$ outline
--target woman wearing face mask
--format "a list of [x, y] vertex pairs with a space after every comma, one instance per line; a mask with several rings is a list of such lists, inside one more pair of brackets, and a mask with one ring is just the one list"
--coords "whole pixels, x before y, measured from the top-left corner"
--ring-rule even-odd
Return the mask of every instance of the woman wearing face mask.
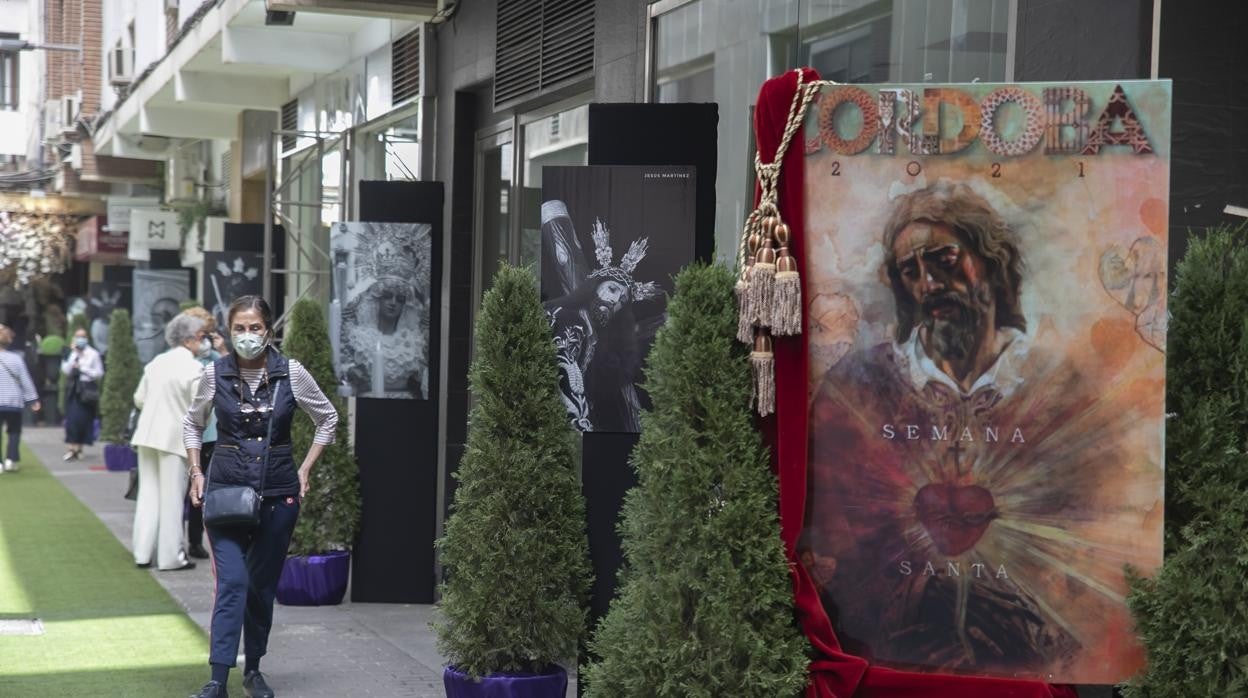
[[159, 570], [166, 571], [191, 569], [196, 565], [188, 559], [183, 547], [183, 505], [188, 482], [180, 419], [190, 406], [202, 373], [202, 365], [196, 357], [212, 349], [204, 319], [182, 312], [173, 318], [165, 327], [166, 340], [171, 349], [148, 362], [133, 400], [140, 413], [131, 443], [138, 451], [139, 483], [133, 531], [133, 548], [136, 565], [147, 568], [154, 562]]
[[67, 461], [80, 459], [84, 445], [93, 445], [93, 425], [98, 407], [101, 381], [104, 371], [101, 356], [95, 348], [90, 347], [86, 329], [78, 329], [74, 334], [70, 352], [62, 362], [61, 370], [67, 379], [65, 399], [65, 426], [67, 451], [63, 458]]
[[[205, 308], [196, 306], [185, 310], [186, 314], [202, 319], [205, 323], [205, 329], [211, 340], [211, 345], [203, 344], [197, 358], [202, 366], [210, 365], [228, 352], [223, 337], [218, 331], [216, 316]], [[203, 545], [203, 532], [202, 509], [191, 506], [187, 518], [187, 552], [191, 558], [208, 559], [209, 555]], [[206, 465], [211, 462], [211, 456], [217, 438], [216, 419], [211, 417], [202, 437], [201, 464]], [[191, 504], [190, 493], [188, 488], [186, 503]]]
[[[210, 680], [201, 690], [197, 698], [220, 698], [227, 695], [225, 687], [242, 639], [245, 659], [243, 689], [251, 698], [270, 698], [274, 695], [259, 670], [260, 658], [266, 653], [276, 587], [312, 468], [336, 432], [337, 412], [305, 368], [272, 348], [272, 310], [260, 296], [244, 296], [233, 301], [227, 316], [233, 351], [204, 369], [199, 389], [184, 420], [184, 442], [190, 467], [192, 503], [201, 507], [205, 490], [244, 485], [261, 491], [262, 501], [260, 520], [256, 526], [207, 527], [216, 581], [214, 608], [211, 621]], [[313, 445], [297, 467], [291, 445], [290, 431], [297, 407], [308, 413], [316, 427]], [[217, 419], [218, 437], [210, 468], [211, 482], [206, 482], [201, 466], [202, 433], [212, 413]]]

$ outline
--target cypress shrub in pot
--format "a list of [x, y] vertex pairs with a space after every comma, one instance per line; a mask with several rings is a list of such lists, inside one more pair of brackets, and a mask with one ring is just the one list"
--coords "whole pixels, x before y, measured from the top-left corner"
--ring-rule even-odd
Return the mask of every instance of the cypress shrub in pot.
[[[283, 353], [303, 365], [337, 409], [339, 417], [335, 442], [326, 448], [310, 476], [308, 492], [301, 505], [301, 511], [277, 590], [277, 600], [286, 605], [329, 605], [341, 603], [346, 591], [350, 567], [350, 551], [358, 532], [361, 508], [357, 464], [349, 442], [347, 421], [342, 398], [337, 397], [331, 346], [324, 311], [317, 302], [305, 298], [294, 304], [282, 344]], [[292, 427], [292, 445], [298, 459], [307, 452], [313, 442], [314, 426], [306, 415], [298, 414]]]
[[568, 677], [559, 662], [574, 660], [586, 625], [590, 570], [584, 505], [578, 473], [575, 438], [559, 394], [555, 347], [532, 272], [504, 265], [483, 301], [475, 332], [475, 353], [469, 375], [473, 400], [465, 455], [455, 475], [458, 482], [444, 537], [437, 543], [447, 578], [441, 588], [441, 622], [435, 624], [441, 651], [451, 662], [443, 674], [447, 695], [456, 698], [475, 696], [564, 696]]

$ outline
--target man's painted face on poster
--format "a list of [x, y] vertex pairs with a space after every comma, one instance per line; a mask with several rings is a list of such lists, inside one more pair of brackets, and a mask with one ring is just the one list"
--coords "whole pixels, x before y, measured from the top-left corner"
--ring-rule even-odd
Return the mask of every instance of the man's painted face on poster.
[[628, 300], [628, 289], [623, 283], [609, 279], [600, 284], [596, 290], [593, 312], [595, 321], [599, 324], [606, 324], [616, 313], [620, 311]]
[[993, 292], [987, 278], [985, 261], [971, 250], [948, 224], [920, 220], [910, 223], [901, 230], [893, 244], [897, 275], [918, 310], [918, 323], [924, 333], [929, 350], [941, 357], [959, 359], [967, 357], [972, 351], [985, 321], [991, 322], [994, 316]]

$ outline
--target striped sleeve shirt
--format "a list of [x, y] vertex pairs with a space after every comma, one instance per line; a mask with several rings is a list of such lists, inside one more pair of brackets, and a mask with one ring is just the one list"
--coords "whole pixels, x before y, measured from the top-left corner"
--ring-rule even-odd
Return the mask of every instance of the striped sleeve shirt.
[[38, 395], [22, 356], [13, 351], [0, 351], [0, 409], [21, 410], [25, 404], [38, 400]]
[[[315, 444], [328, 445], [334, 443], [338, 418], [337, 410], [321, 390], [312, 376], [298, 361], [291, 359], [289, 363], [289, 384], [297, 403], [311, 418], [316, 428], [313, 440]], [[209, 364], [204, 367], [198, 390], [183, 421], [183, 441], [186, 449], [198, 449], [202, 447], [203, 432], [212, 414], [215, 394], [215, 365]], [[257, 390], [264, 373], [264, 368], [252, 369], [240, 368], [240, 374], [253, 392]], [[254, 411], [254, 407], [246, 403], [242, 406], [244, 412]], [[269, 406], [263, 405], [261, 410], [266, 412]]]

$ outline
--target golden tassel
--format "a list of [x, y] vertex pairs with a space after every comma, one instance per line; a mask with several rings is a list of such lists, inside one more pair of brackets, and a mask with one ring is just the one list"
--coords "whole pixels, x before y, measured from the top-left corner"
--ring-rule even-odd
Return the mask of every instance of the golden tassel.
[[788, 226], [781, 221], [774, 228], [774, 233], [778, 246], [774, 293], [770, 327], [775, 335], [793, 335], [800, 334], [802, 330], [802, 306], [800, 280], [796, 261], [789, 251], [790, 233]]
[[749, 302], [754, 321], [761, 327], [769, 327], [771, 322], [771, 313], [775, 290], [776, 254], [771, 232], [777, 221], [774, 217], [768, 216], [762, 219], [760, 243], [750, 270], [748, 281], [750, 298]]
[[759, 415], [764, 416], [774, 413], [776, 396], [775, 373], [775, 360], [772, 339], [765, 330], [758, 330], [755, 335], [753, 349], [750, 355], [753, 380], [752, 397]]
[[738, 319], [737, 340], [747, 344], [752, 342], [756, 312], [751, 302], [749, 277], [756, 253], [761, 245], [761, 236], [758, 231], [759, 216], [757, 209], [747, 218], [738, 257], [738, 265], [740, 269], [740, 275], [735, 285], [734, 290], [738, 303]]

